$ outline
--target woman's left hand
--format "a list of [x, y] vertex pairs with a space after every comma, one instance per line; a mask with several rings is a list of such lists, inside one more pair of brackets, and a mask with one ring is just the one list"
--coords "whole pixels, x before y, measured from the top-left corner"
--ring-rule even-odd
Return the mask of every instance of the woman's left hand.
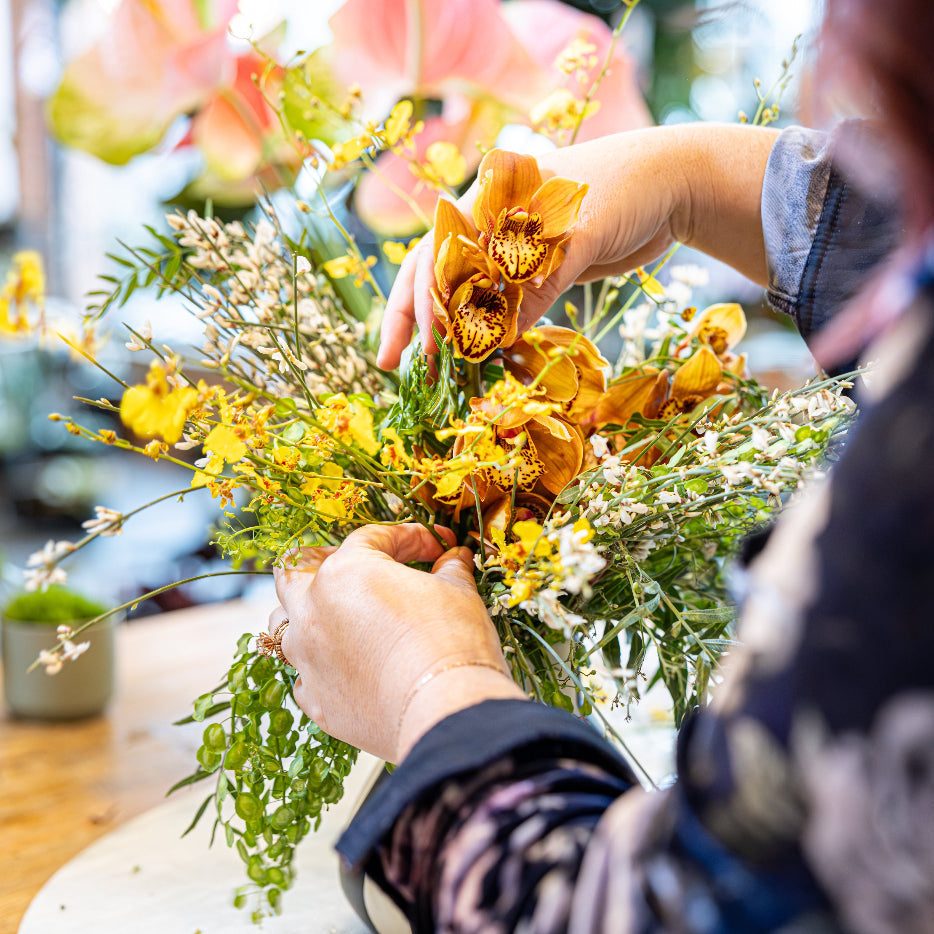
[[[303, 548], [297, 565], [275, 571], [276, 591], [282, 606], [269, 615], [271, 633], [285, 617], [291, 622], [282, 635], [282, 652], [299, 673], [293, 692], [297, 703], [325, 732], [396, 763], [425, 731], [450, 713], [489, 697], [525, 697], [508, 676], [498, 637], [474, 582], [472, 553], [466, 548], [444, 549], [424, 526], [408, 525], [370, 526], [353, 531], [339, 548]], [[405, 566], [412, 561], [434, 562], [430, 574]], [[439, 528], [438, 533], [453, 544], [453, 532]]]

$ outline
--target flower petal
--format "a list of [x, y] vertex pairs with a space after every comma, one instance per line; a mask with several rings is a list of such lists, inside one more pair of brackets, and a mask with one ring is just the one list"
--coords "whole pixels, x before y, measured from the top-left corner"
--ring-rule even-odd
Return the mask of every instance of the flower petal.
[[535, 192], [542, 186], [542, 177], [534, 157], [493, 148], [486, 154], [480, 164], [478, 171], [479, 186], [473, 209], [474, 222], [479, 230], [489, 236], [493, 234], [494, 227], [503, 210], [510, 211], [516, 208], [527, 209]]
[[694, 401], [698, 401], [714, 393], [722, 377], [723, 369], [721, 362], [709, 347], [703, 345], [677, 370], [672, 380], [670, 396], [680, 407]]
[[608, 424], [615, 424], [625, 427], [634, 414], [640, 413], [649, 418], [653, 418], [668, 395], [668, 371], [659, 372], [653, 369], [644, 371], [636, 371], [608, 387], [606, 394], [600, 401], [591, 420], [595, 428], [599, 429]]
[[710, 306], [703, 311], [696, 321], [693, 333], [702, 343], [709, 345], [716, 354], [721, 357], [741, 340], [746, 330], [746, 319], [742, 307], [736, 303], [718, 303]]
[[579, 388], [577, 369], [569, 356], [555, 357], [548, 352], [555, 348], [551, 343], [542, 339], [536, 339], [536, 331], [530, 331], [510, 346], [504, 353], [504, 367], [526, 385], [538, 380], [548, 399], [555, 402], [571, 402], [577, 395]]
[[509, 344], [515, 337], [518, 303], [516, 292], [521, 296], [518, 286], [498, 292], [487, 277], [477, 274], [457, 289], [448, 305], [448, 316], [451, 322], [450, 331], [456, 354], [471, 362], [480, 362], [488, 357], [498, 347]]
[[528, 209], [530, 214], [540, 214], [543, 223], [542, 236], [545, 240], [557, 237], [565, 238], [568, 232], [577, 222], [582, 200], [588, 189], [586, 184], [555, 176], [549, 179], [535, 192]]
[[539, 484], [555, 496], [578, 475], [583, 463], [583, 439], [579, 429], [559, 417], [541, 416], [529, 423], [526, 428], [545, 470], [539, 480]]

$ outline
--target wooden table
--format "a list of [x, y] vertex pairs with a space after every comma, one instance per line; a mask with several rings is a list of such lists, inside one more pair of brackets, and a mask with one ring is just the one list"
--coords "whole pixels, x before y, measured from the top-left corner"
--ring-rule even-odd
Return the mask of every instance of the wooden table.
[[161, 803], [168, 788], [193, 770], [203, 725], [171, 726], [172, 722], [188, 714], [193, 699], [219, 682], [228, 666], [241, 633], [261, 631], [274, 602], [271, 594], [268, 602], [232, 602], [167, 613], [120, 625], [117, 631], [117, 688], [104, 716], [71, 723], [46, 723], [12, 719], [6, 711], [0, 721], [0, 934], [15, 934], [27, 906], [48, 878], [88, 844], [135, 816]]

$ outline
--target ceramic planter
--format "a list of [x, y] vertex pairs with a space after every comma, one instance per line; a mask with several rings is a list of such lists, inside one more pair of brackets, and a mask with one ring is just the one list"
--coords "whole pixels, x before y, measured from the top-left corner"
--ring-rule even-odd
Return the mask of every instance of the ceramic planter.
[[[67, 661], [56, 675], [48, 675], [41, 665], [27, 671], [43, 649], [50, 650], [57, 642], [56, 625], [24, 622], [2, 618], [3, 687], [7, 705], [14, 714], [21, 717], [44, 719], [74, 719], [96, 715], [103, 711], [114, 690], [114, 619], [107, 619], [77, 635], [75, 642], [91, 642], [89, 650], [73, 661]], [[74, 628], [81, 624], [73, 623]]]

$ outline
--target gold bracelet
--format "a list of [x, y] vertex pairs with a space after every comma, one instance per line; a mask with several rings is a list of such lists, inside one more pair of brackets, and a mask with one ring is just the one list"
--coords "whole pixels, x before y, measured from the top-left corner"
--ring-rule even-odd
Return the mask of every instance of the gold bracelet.
[[492, 662], [478, 661], [461, 661], [454, 662], [434, 671], [429, 671], [416, 682], [405, 697], [399, 716], [396, 732], [396, 737], [400, 735], [404, 717], [412, 701], [418, 692], [435, 677], [451, 670], [464, 667], [481, 667], [491, 669], [512, 680], [511, 675], [501, 666]]

